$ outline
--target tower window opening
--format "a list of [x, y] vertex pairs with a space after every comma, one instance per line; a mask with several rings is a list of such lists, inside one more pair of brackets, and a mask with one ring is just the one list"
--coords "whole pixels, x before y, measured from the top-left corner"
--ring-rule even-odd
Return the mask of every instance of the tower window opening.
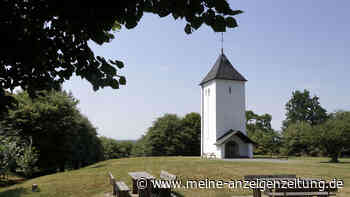
[[229, 89], [229, 94], [231, 94], [232, 90], [230, 86]]

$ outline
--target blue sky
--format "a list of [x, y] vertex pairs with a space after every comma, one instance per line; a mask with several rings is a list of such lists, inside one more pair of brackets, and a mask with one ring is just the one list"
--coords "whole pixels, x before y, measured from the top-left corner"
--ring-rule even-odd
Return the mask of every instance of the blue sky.
[[[303, 1], [249, 0], [229, 1], [232, 8], [246, 11], [237, 18], [240, 27], [227, 31], [224, 35], [224, 52], [236, 69], [248, 79], [246, 86], [246, 108], [259, 114], [268, 113], [272, 115], [272, 127], [280, 130], [281, 123], [285, 118], [285, 111], [284, 106], [294, 90], [309, 89], [312, 94], [320, 97], [321, 104], [329, 112], [341, 109], [350, 111], [350, 66], [349, 62], [350, 36], [349, 14], [350, 2], [346, 0], [332, 1], [319, 1], [313, 0]], [[160, 18], [155, 15], [145, 14], [138, 26], [130, 31], [125, 28], [115, 34], [116, 38], [111, 43], [101, 46], [91, 43], [92, 48], [96, 55], [124, 61], [126, 66], [119, 72], [127, 77], [127, 85], [122, 87], [118, 90], [107, 88], [94, 92], [91, 85], [78, 77], [74, 77], [64, 84], [64, 89], [72, 92], [74, 96], [80, 100], [79, 108], [92, 122], [98, 129], [99, 134], [117, 139], [136, 139], [146, 132], [156, 118], [166, 113], [175, 113], [183, 117], [187, 112], [200, 112], [200, 88], [198, 84], [211, 68], [219, 54], [221, 46], [219, 33], [215, 33], [208, 27], [204, 25], [191, 35], [186, 35], [184, 31], [185, 22], [180, 20], [174, 21], [172, 17]]]

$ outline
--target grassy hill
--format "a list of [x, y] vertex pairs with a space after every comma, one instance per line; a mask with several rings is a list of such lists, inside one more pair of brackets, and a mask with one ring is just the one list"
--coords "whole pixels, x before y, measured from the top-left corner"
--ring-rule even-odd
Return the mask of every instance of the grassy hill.
[[[98, 163], [79, 170], [72, 171], [45, 176], [25, 181], [25, 182], [8, 187], [0, 188], [0, 197], [85, 197], [104, 197], [104, 192], [109, 192], [111, 188], [107, 181], [107, 172], [111, 171], [117, 180], [121, 180], [127, 183], [131, 188], [131, 180], [127, 173], [133, 171], [146, 171], [155, 176], [159, 177], [160, 170], [166, 170], [181, 177], [182, 180], [191, 179], [203, 179], [207, 178], [214, 179], [223, 179], [227, 181], [234, 179], [242, 179], [243, 176], [249, 174], [297, 174], [297, 176], [319, 178], [331, 180], [332, 178], [343, 179], [345, 183], [345, 187], [338, 196], [343, 197], [350, 196], [350, 189], [347, 185], [350, 180], [350, 159], [343, 159], [341, 163], [337, 164], [327, 163], [328, 158], [301, 158], [291, 159], [286, 163], [256, 162], [235, 162], [219, 160], [205, 160], [195, 157], [150, 157], [146, 158], [131, 158], [110, 160]], [[210, 190], [206, 189], [183, 189], [177, 191], [184, 196], [200, 196], [223, 197], [237, 195], [248, 195], [250, 191], [239, 189], [235, 190], [223, 189]], [[40, 192], [31, 192], [31, 184], [39, 184]]]

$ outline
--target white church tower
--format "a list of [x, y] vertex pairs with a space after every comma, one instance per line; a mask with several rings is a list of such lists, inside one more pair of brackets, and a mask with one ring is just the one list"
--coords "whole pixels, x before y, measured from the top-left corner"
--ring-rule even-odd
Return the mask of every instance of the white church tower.
[[201, 155], [208, 154], [215, 154], [217, 158], [253, 158], [253, 146], [254, 142], [247, 137], [246, 129], [245, 106], [245, 84], [247, 80], [235, 69], [224, 54], [222, 52], [212, 68], [206, 76], [200, 83], [201, 89]]

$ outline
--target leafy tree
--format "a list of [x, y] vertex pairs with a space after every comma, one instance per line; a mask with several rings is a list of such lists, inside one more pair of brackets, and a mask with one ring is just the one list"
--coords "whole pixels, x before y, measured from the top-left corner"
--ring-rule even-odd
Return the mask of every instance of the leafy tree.
[[114, 139], [105, 137], [101, 137], [99, 138], [103, 147], [104, 154], [104, 158], [107, 159], [113, 159], [117, 158], [128, 157], [131, 155], [131, 151], [133, 146], [132, 142], [126, 141], [118, 141]]
[[319, 98], [316, 96], [312, 97], [311, 98], [310, 93], [307, 89], [302, 92], [297, 90], [297, 91], [293, 92], [292, 97], [287, 103], [286, 106], [287, 113], [286, 114], [286, 119], [283, 123], [283, 127], [286, 128], [290, 124], [295, 123], [300, 121], [302, 122], [306, 122], [313, 126], [319, 124], [320, 124], [326, 121], [328, 117], [325, 109], [321, 106], [319, 102]]
[[8, 116], [5, 121], [7, 125], [15, 130], [18, 130], [22, 138], [33, 137], [33, 146], [39, 148], [40, 154], [38, 164], [40, 168], [45, 169], [52, 168], [53, 171], [59, 166], [64, 169], [66, 146], [68, 136], [66, 134], [72, 126], [72, 121], [78, 112], [76, 108], [77, 102], [72, 96], [65, 93], [50, 91], [52, 92], [42, 92], [36, 99], [31, 99], [26, 92], [20, 92], [14, 96], [19, 103], [18, 108], [14, 110], [10, 110]]
[[119, 147], [120, 158], [121, 157], [129, 157], [131, 155], [131, 151], [134, 144], [132, 141], [118, 141]]
[[18, 172], [22, 173], [26, 176], [30, 176], [36, 170], [35, 165], [37, 161], [38, 157], [37, 153], [31, 144], [27, 145], [21, 140], [17, 137], [12, 137], [0, 136], [0, 175], [5, 174], [12, 169], [14, 169]]
[[201, 119], [199, 113], [188, 113], [185, 117], [181, 118], [174, 114], [166, 114], [163, 116], [158, 118], [148, 130], [146, 134], [139, 139], [134, 146], [132, 150], [132, 156], [175, 156], [180, 155], [191, 156], [195, 156], [200, 154], [200, 139]]
[[3, 137], [5, 136], [0, 136], [0, 178], [2, 178], [2, 175], [5, 175], [15, 163], [16, 159], [16, 156], [20, 149], [20, 147], [18, 147], [16, 142], [7, 138]]
[[[7, 114], [8, 110], [12, 108], [17, 104], [16, 99], [15, 99], [12, 97], [10, 92], [0, 88], [0, 120], [4, 119], [4, 118]], [[1, 131], [1, 126], [0, 128], [0, 133]], [[1, 84], [1, 80], [0, 82]]]
[[305, 122], [299, 122], [291, 124], [286, 128], [286, 129], [282, 131], [283, 141], [283, 146], [282, 150], [284, 154], [297, 156], [306, 155], [319, 154], [319, 150], [314, 146], [313, 147], [312, 139], [314, 136], [314, 132], [313, 128], [309, 123]]
[[168, 0], [162, 1], [146, 0], [124, 1], [98, 1], [90, 2], [78, 0], [74, 1], [62, 0], [41, 1], [27, 0], [13, 0], [0, 2], [0, 27], [6, 31], [0, 31], [0, 36], [2, 47], [0, 53], [0, 96], [4, 97], [6, 89], [12, 89], [19, 87], [28, 91], [30, 95], [35, 95], [35, 90], [52, 89], [59, 89], [60, 84], [67, 80], [74, 74], [88, 80], [92, 85], [94, 90], [105, 87], [110, 87], [117, 89], [126, 83], [125, 77], [117, 73], [124, 66], [123, 62], [116, 60], [110, 60], [100, 56], [96, 56], [88, 45], [89, 40], [101, 45], [110, 42], [114, 37], [113, 30], [123, 27], [130, 29], [136, 27], [145, 12], [156, 14], [162, 18], [171, 15], [175, 19], [185, 19], [187, 23], [184, 29], [186, 33], [190, 33], [194, 30], [199, 28], [203, 23], [211, 27], [214, 31], [221, 32], [237, 26], [237, 21], [232, 17], [243, 12], [239, 10], [232, 10], [226, 0], [202, 0], [190, 1]]
[[[3, 122], [5, 126], [10, 131], [5, 131], [5, 135], [19, 136], [23, 140], [33, 139], [33, 145], [40, 153], [37, 165], [42, 173], [51, 173], [58, 170], [63, 171], [68, 168], [76, 168], [80, 166], [84, 166], [95, 162], [101, 160], [102, 151], [102, 147], [97, 136], [96, 128], [94, 128], [87, 118], [80, 114], [76, 106], [78, 102], [72, 95], [65, 92], [49, 91], [40, 91], [36, 98], [31, 98], [27, 92], [20, 92], [14, 95], [19, 105], [14, 109], [9, 110], [8, 114]], [[22, 163], [27, 163], [27, 161], [22, 161]]]
[[181, 119], [182, 125], [181, 140], [184, 145], [185, 143], [185, 146], [182, 152], [182, 155], [187, 156], [199, 156], [200, 154], [201, 131], [201, 118], [199, 114], [197, 113], [192, 112], [185, 115], [185, 117]]
[[70, 134], [67, 133], [66, 154], [67, 155], [66, 160], [65, 167], [77, 169], [84, 166], [92, 164], [96, 162], [104, 160], [103, 151], [103, 147], [97, 133], [97, 129], [92, 125], [88, 118], [79, 113], [75, 118], [71, 129], [69, 130]]
[[312, 139], [316, 141], [320, 147], [324, 150], [329, 157], [331, 157], [331, 162], [339, 162], [338, 158], [341, 152], [345, 151], [350, 149], [350, 111], [340, 111], [331, 115], [329, 120], [323, 124], [316, 127], [317, 132], [314, 134]]
[[150, 151], [150, 147], [146, 145], [146, 143], [148, 140], [148, 135], [142, 135], [136, 142], [133, 146], [131, 151], [131, 155], [137, 157], [145, 156], [149, 156], [151, 155]]
[[260, 115], [256, 114], [252, 111], [251, 110], [247, 110], [246, 113], [246, 122], [247, 120], [246, 126], [248, 131], [253, 132], [258, 129], [265, 131], [267, 131], [272, 130], [271, 123], [272, 117], [270, 114], [266, 114]]
[[248, 136], [254, 141], [258, 144], [254, 150], [255, 154], [274, 154], [279, 153], [279, 148], [281, 144], [280, 134], [272, 129], [271, 125], [272, 115], [268, 114], [259, 115], [250, 110], [249, 110], [247, 111], [246, 112], [246, 125]]
[[104, 158], [108, 160], [109, 159], [119, 158], [118, 157], [118, 146], [117, 141], [111, 138], [103, 137], [103, 135], [100, 139], [103, 149], [104, 154]]
[[256, 147], [254, 149], [254, 153], [260, 155], [266, 155], [270, 154], [271, 155], [280, 153], [281, 137], [279, 133], [273, 130], [268, 131], [256, 130], [253, 134], [249, 133], [251, 134], [248, 133], [249, 137], [255, 142], [257, 143]]
[[36, 166], [36, 162], [38, 161], [38, 157], [39, 155], [35, 148], [32, 145], [32, 140], [29, 145], [22, 147], [20, 152], [18, 153], [20, 154], [16, 159], [16, 163], [18, 167], [17, 167], [16, 171], [19, 172], [23, 173], [26, 177], [29, 177], [39, 169]]
[[149, 139], [145, 144], [150, 147], [150, 154], [153, 156], [168, 156], [181, 155], [181, 154], [185, 147], [185, 144], [182, 143], [180, 134], [181, 130], [181, 119], [177, 115], [173, 114], [165, 114], [165, 115], [157, 119], [149, 129], [147, 134]]

